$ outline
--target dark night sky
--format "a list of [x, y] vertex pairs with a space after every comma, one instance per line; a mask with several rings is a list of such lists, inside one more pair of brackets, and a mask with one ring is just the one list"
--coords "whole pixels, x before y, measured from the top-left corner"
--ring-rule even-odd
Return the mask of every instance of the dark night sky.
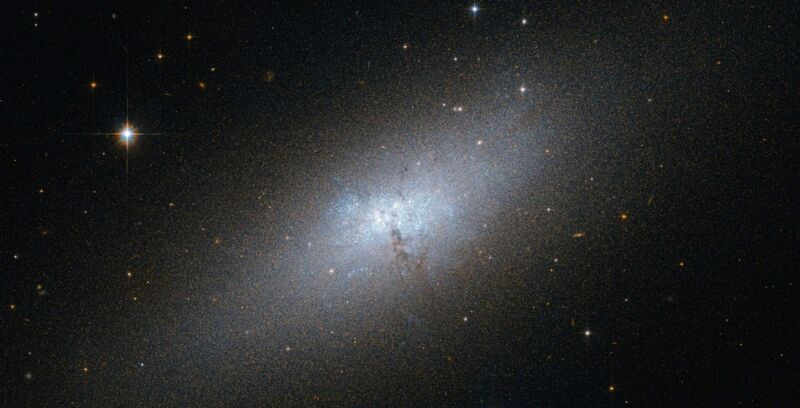
[[[798, 6], [776, 2], [476, 2], [371, 2], [359, 4], [280, 2], [8, 2], [0, 6], [0, 303], [0, 405], [105, 407], [214, 406], [790, 406], [798, 379], [798, 217], [794, 207], [798, 182]], [[121, 133], [127, 122], [135, 133], [127, 143]]]

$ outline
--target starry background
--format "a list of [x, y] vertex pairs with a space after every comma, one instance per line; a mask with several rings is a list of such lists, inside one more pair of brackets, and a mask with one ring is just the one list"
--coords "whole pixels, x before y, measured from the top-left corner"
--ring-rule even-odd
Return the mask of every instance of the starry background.
[[[4, 203], [0, 219], [0, 400], [3, 406], [540, 406], [788, 405], [796, 382], [798, 219], [792, 208], [797, 196], [798, 8], [790, 3], [567, 2], [372, 2], [361, 4], [226, 1], [113, 3], [43, 2], [3, 3], [0, 46], [0, 186]], [[128, 122], [136, 133], [127, 144], [120, 132]]]

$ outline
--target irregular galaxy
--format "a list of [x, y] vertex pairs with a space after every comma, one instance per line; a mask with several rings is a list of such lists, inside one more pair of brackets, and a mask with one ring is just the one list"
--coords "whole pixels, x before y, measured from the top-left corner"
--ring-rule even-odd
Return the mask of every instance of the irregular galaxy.
[[797, 165], [798, 5], [773, 2], [594, 3], [490, 1], [474, 2], [372, 2], [334, 5], [317, 2], [83, 2], [9, 2], [2, 14], [3, 79], [0, 83], [0, 185], [4, 207], [0, 215], [0, 407], [285, 407], [762, 406], [796, 406], [797, 257], [798, 217], [794, 209]]

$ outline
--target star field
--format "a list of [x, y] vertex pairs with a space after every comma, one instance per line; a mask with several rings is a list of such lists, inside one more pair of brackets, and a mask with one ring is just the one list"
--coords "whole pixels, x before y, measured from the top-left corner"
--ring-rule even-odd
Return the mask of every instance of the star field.
[[0, 343], [2, 347], [1, 406], [171, 407], [274, 406], [789, 406], [796, 373], [797, 170], [797, 5], [766, 2], [741, 4], [456, 2], [344, 4], [233, 1], [114, 4], [24, 3], [2, 12], [4, 66], [0, 90], [0, 188], [5, 206], [0, 218]]

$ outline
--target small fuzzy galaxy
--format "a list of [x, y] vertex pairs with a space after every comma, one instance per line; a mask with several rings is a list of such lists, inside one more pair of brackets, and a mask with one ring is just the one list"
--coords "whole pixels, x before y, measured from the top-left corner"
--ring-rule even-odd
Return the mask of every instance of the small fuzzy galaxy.
[[0, 49], [0, 189], [4, 206], [0, 218], [0, 407], [418, 407], [791, 406], [797, 377], [797, 202], [798, 6], [773, 2], [720, 3], [449, 1], [360, 3], [237, 1], [118, 2], [90, 3], [32, 1], [2, 6]]

